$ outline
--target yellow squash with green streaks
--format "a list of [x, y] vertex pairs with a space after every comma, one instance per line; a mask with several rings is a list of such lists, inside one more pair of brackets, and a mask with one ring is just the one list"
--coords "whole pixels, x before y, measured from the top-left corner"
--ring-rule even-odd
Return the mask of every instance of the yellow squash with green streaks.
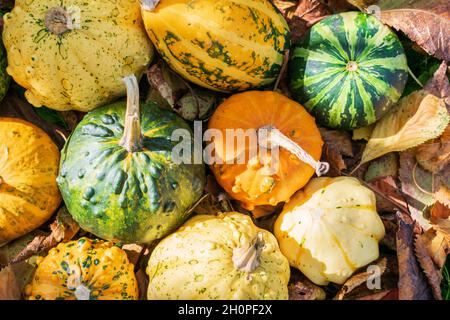
[[249, 216], [234, 212], [217, 215], [196, 215], [177, 231], [161, 241], [153, 251], [148, 263], [147, 272], [149, 276], [148, 299], [165, 299], [174, 300], [185, 299], [189, 300], [204, 299], [240, 300], [283, 299], [288, 299], [288, 282], [290, 275], [289, 263], [281, 253], [275, 238], [271, 233], [255, 226]]
[[289, 29], [285, 20], [269, 0], [163, 0], [159, 1], [151, 0], [142, 0], [142, 15], [147, 32], [153, 43], [161, 55], [172, 68], [185, 78], [201, 86], [218, 91], [241, 91], [266, 85], [274, 81], [277, 77], [281, 68], [285, 51], [290, 46], [289, 35]]
[[123, 76], [133, 73], [138, 77], [142, 75], [153, 54], [153, 49], [143, 27], [140, 12], [139, 2], [135, 0], [100, 1], [94, 0], [33, 0], [16, 0], [14, 9], [4, 16], [4, 25], [3, 40], [8, 54], [8, 66], [7, 71], [17, 83], [27, 89], [25, 95], [28, 101], [36, 107], [43, 106], [58, 110], [73, 110], [88, 111], [125, 95], [125, 90], [121, 80]]

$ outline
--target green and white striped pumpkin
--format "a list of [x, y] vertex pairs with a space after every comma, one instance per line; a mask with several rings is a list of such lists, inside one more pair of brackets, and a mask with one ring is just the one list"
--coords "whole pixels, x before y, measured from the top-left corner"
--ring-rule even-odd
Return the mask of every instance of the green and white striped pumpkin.
[[356, 12], [348, 12], [331, 16], [323, 20], [312, 27], [308, 35], [300, 45], [294, 49], [289, 66], [290, 86], [295, 98], [301, 102], [316, 118], [319, 123], [328, 127], [343, 129], [354, 129], [372, 124], [388, 111], [391, 106], [396, 103], [401, 96], [408, 78], [408, 67], [404, 50], [396, 34], [375, 17], [367, 14]]

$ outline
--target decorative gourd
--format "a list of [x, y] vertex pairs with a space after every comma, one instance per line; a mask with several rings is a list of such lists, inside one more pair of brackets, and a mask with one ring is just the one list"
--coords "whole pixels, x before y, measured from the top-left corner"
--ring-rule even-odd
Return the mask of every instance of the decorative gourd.
[[[321, 156], [323, 142], [319, 131], [313, 119], [301, 105], [276, 92], [251, 91], [234, 95], [219, 106], [209, 121], [209, 129], [215, 129], [222, 133], [220, 137], [211, 136], [212, 141], [205, 151], [208, 157], [210, 152], [213, 160], [207, 160], [219, 184], [234, 198], [242, 202], [247, 209], [253, 210], [255, 206], [266, 205], [274, 206], [281, 202], [287, 201], [294, 193], [305, 185], [313, 175], [316, 170], [320, 174], [326, 171], [320, 163], [316, 162]], [[278, 161], [272, 155], [272, 150], [266, 149], [268, 141], [272, 147], [280, 146]], [[235, 134], [241, 143], [234, 141], [233, 137], [227, 138], [227, 130]], [[266, 139], [261, 139], [256, 135], [263, 133], [263, 129], [271, 136]], [[253, 134], [253, 139], [244, 137], [247, 131], [249, 137]], [[306, 159], [303, 151], [310, 155]]]
[[1, 102], [6, 95], [6, 94], [9, 88], [10, 82], [10, 77], [7, 73], [6, 70], [7, 64], [7, 60], [6, 53], [2, 45], [1, 44], [0, 53], [0, 100]]
[[177, 231], [161, 241], [152, 252], [147, 269], [149, 277], [148, 300], [161, 299], [177, 300], [182, 299], [193, 300], [200, 299], [245, 300], [268, 299], [288, 299], [287, 287], [290, 275], [289, 263], [279, 250], [277, 241], [271, 233], [255, 226], [249, 216], [234, 212], [216, 215], [201, 215], [193, 217]]
[[347, 12], [328, 17], [313, 26], [303, 43], [294, 50], [289, 66], [290, 86], [294, 95], [315, 117], [318, 122], [328, 127], [344, 129], [353, 129], [370, 125], [386, 113], [389, 109], [401, 96], [407, 81], [408, 69], [406, 57], [401, 43], [395, 34], [391, 30], [375, 17], [367, 14], [354, 12]]
[[226, 0], [163, 0], [159, 1], [151, 0], [141, 0], [142, 6], [142, 15], [147, 32], [154, 45], [166, 62], [178, 73], [188, 80], [209, 89], [228, 92], [241, 91], [266, 85], [271, 83], [277, 78], [283, 62], [284, 52], [290, 47], [289, 29], [285, 20], [269, 0], [236, 1]]
[[83, 237], [78, 240], [60, 244], [56, 247], [50, 250], [47, 256], [38, 258], [36, 271], [31, 282], [25, 289], [27, 299], [32, 300], [138, 300], [138, 287], [134, 272], [134, 266], [129, 262], [125, 251], [109, 242], [94, 240]]
[[6, 118], [0, 118], [0, 245], [26, 234], [35, 229], [48, 220], [53, 213], [58, 207], [61, 201], [61, 197], [56, 182], [58, 172], [60, 155], [57, 147], [45, 132], [32, 124], [20, 119]]
[[304, 189], [300, 191], [286, 204], [276, 222], [274, 230], [282, 252], [288, 259], [291, 265], [304, 273], [310, 280], [319, 285], [325, 285], [329, 282], [342, 284], [351, 276], [354, 271], [377, 259], [379, 255], [378, 243], [383, 237], [385, 232], [383, 224], [376, 210], [376, 201], [374, 193], [369, 189], [365, 187], [355, 178], [343, 177], [336, 178], [323, 178], [313, 179]]
[[25, 95], [28, 101], [36, 107], [43, 106], [58, 110], [72, 110], [89, 111], [101, 105], [114, 101], [126, 93], [121, 82], [122, 77], [132, 73], [139, 77], [145, 70], [153, 55], [153, 50], [142, 23], [139, 3], [135, 0], [95, 1], [74, 0], [69, 2], [57, 0], [16, 0], [14, 9], [4, 16], [4, 26], [3, 39], [8, 55], [9, 64], [7, 70], [17, 83], [27, 89]]
[[168, 234], [184, 222], [187, 217], [187, 210], [202, 196], [205, 180], [204, 164], [176, 164], [172, 158], [172, 149], [175, 143], [171, 141], [172, 132], [181, 128], [187, 133], [192, 132], [186, 122], [170, 111], [158, 108], [154, 103], [149, 103], [139, 108], [139, 90], [136, 76], [124, 77], [127, 88], [128, 96], [127, 106], [121, 102], [99, 108], [87, 114], [74, 131], [63, 149], [58, 183], [68, 210], [81, 227], [101, 238], [129, 243], [149, 243]]

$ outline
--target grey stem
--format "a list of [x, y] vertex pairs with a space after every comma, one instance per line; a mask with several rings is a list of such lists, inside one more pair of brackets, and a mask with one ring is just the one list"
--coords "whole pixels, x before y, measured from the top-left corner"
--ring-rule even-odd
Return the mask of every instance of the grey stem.
[[263, 235], [260, 231], [253, 240], [241, 247], [233, 249], [232, 259], [235, 267], [240, 271], [250, 273], [257, 269], [260, 264], [260, 256], [265, 244], [263, 237]]

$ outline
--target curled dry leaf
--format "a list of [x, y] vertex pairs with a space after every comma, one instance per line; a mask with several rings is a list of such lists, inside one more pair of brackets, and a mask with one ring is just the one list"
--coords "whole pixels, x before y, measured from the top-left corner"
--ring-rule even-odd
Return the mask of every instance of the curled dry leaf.
[[382, 274], [386, 271], [387, 262], [386, 258], [382, 258], [374, 262], [376, 263], [371, 264], [372, 268], [368, 268], [367, 270], [357, 274], [348, 279], [343, 285], [337, 294], [334, 299], [338, 300], [342, 300], [351, 292], [356, 288], [364, 284], [367, 284], [374, 280], [377, 276], [379, 280]]
[[297, 270], [291, 268], [291, 279], [288, 286], [289, 300], [323, 300], [326, 298], [326, 294], [324, 290], [320, 287], [314, 284], [310, 281], [302, 274]]
[[427, 249], [430, 256], [438, 268], [442, 269], [446, 261], [448, 253], [450, 255], [450, 235], [437, 229], [432, 228], [417, 236], [422, 240], [422, 242]]
[[404, 212], [408, 212], [408, 208], [405, 200], [401, 191], [400, 190], [396, 180], [391, 176], [385, 177], [379, 177], [372, 180], [368, 183], [375, 192], [377, 199], [377, 212], [393, 212], [397, 209]]
[[72, 239], [79, 230], [80, 229], [77, 223], [73, 219], [64, 206], [57, 213], [55, 221], [50, 226], [52, 232], [48, 235], [38, 235], [21, 251], [10, 261], [10, 264], [15, 264], [24, 261], [37, 253], [51, 249], [61, 242], [66, 242]]
[[397, 235], [397, 252], [399, 271], [399, 281], [398, 285], [399, 291], [399, 300], [429, 300], [433, 298], [430, 287], [424, 274], [420, 267], [415, 255], [414, 246], [415, 235], [414, 230], [414, 221], [406, 214], [397, 211], [398, 225], [399, 225]]
[[324, 150], [323, 148], [324, 159], [329, 162], [332, 167], [340, 171], [347, 169], [347, 166], [342, 156], [353, 157], [353, 149], [350, 135], [344, 131], [333, 130], [322, 127], [320, 128], [321, 135], [324, 141]]
[[418, 261], [428, 280], [429, 285], [430, 284], [433, 295], [436, 300], [442, 300], [441, 288], [440, 286], [442, 278], [439, 268], [435, 264], [427, 248], [426, 244], [421, 237], [417, 235], [414, 243], [416, 255]]
[[443, 98], [449, 98], [450, 94], [450, 84], [447, 75], [447, 64], [444, 60], [436, 71], [433, 76], [427, 83], [424, 88], [424, 90], [438, 97]]
[[450, 60], [450, 31], [450, 2], [446, 0], [398, 0], [394, 1], [390, 0], [347, 0], [362, 10], [367, 12], [379, 14], [381, 20], [388, 25], [406, 34], [409, 38], [415, 42], [429, 54], [446, 61]]
[[424, 91], [416, 91], [406, 97], [401, 99], [395, 108], [377, 123], [364, 151], [361, 162], [364, 163], [370, 161], [390, 152], [403, 151], [417, 146], [429, 140], [440, 136], [448, 125], [450, 118], [445, 105], [444, 100], [437, 97]]
[[422, 167], [435, 174], [436, 174], [445, 169], [449, 170], [450, 160], [450, 124], [445, 130], [443, 134], [438, 138], [430, 141], [422, 145], [418, 146], [415, 150], [415, 157], [417, 161]]
[[21, 300], [21, 292], [20, 288], [19, 283], [16, 279], [15, 275], [10, 266], [7, 267], [0, 270], [0, 300]]

